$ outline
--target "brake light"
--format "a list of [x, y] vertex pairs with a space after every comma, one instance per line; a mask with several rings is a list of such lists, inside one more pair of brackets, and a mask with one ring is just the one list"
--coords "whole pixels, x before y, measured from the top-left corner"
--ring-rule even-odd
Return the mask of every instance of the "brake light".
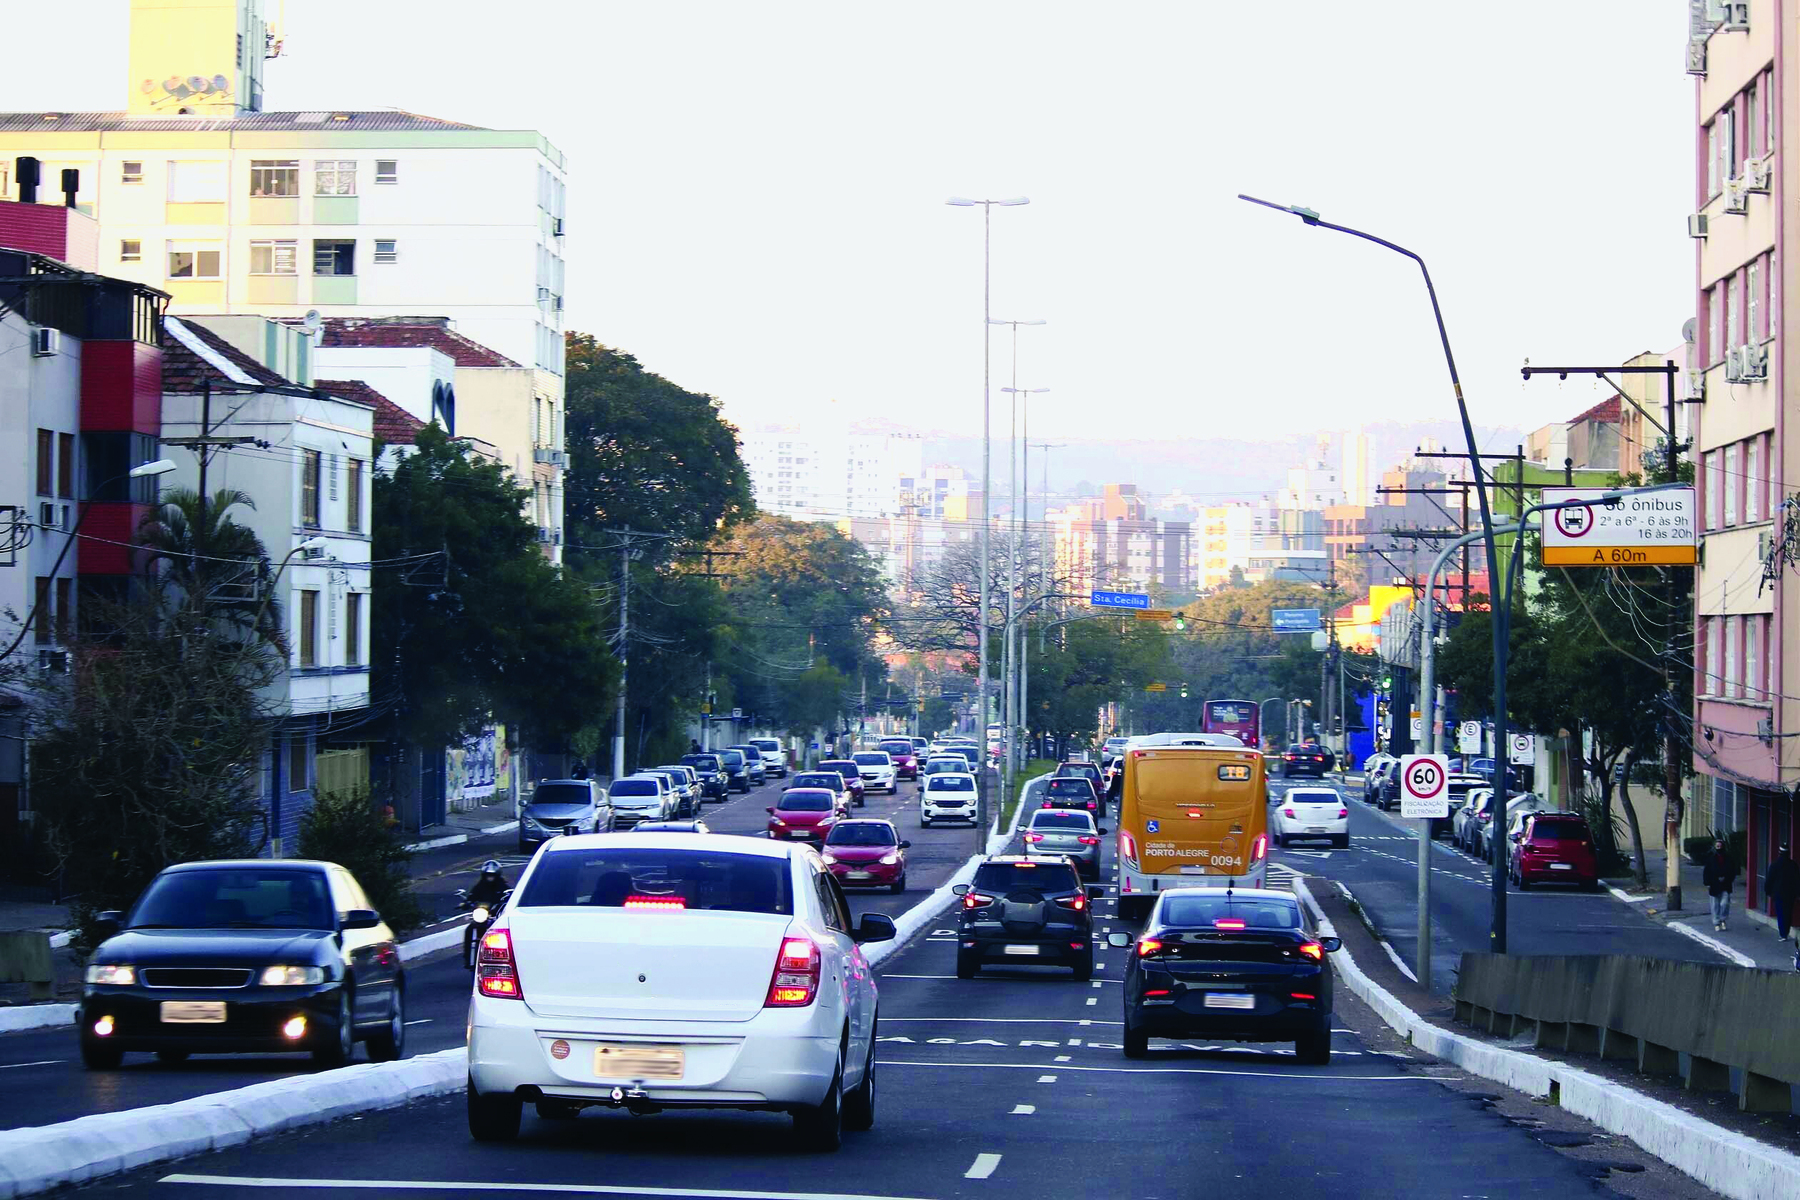
[[1338, 819], [1347, 819], [1347, 808], [1341, 806], [1337, 815]]
[[1091, 810], [1093, 810], [1097, 808], [1096, 802], [1090, 799], [1087, 803], [1087, 807]]
[[821, 958], [818, 948], [809, 938], [788, 937], [781, 944], [764, 1007], [802, 1007], [812, 1003], [818, 991], [821, 969]]
[[1291, 807], [1282, 809], [1284, 817], [1291, 819], [1297, 819], [1297, 815]]
[[1136, 868], [1138, 864], [1138, 851], [1134, 837], [1126, 830], [1120, 829], [1118, 835], [1118, 852], [1120, 857], [1129, 867]]
[[1266, 833], [1259, 833], [1254, 841], [1252, 849], [1252, 861], [1261, 861], [1266, 857], [1268, 846], [1268, 839]]
[[1083, 911], [1086, 907], [1086, 898], [1084, 894], [1079, 894], [1072, 897], [1062, 897], [1054, 899], [1057, 905], [1077, 911]]
[[963, 895], [963, 907], [968, 910], [986, 906], [993, 903], [995, 897], [973, 892]]
[[1221, 918], [1214, 921], [1214, 927], [1218, 929], [1235, 930], [1242, 930], [1246, 928], [1246, 923], [1243, 919]]
[[1052, 805], [1052, 801], [1049, 799], [1045, 799], [1042, 803], [1041, 807], [1046, 808], [1050, 808]]
[[1023, 840], [1028, 843], [1033, 843], [1042, 841], [1044, 835], [1037, 833], [1027, 833], [1023, 835]]
[[1163, 942], [1153, 938], [1140, 938], [1137, 943], [1137, 954], [1140, 959], [1150, 957], [1163, 949]]
[[632, 895], [625, 900], [623, 907], [630, 909], [685, 910], [685, 898], [677, 896]]
[[1077, 840], [1080, 844], [1094, 846], [1099, 845], [1099, 837], [1091, 835], [1079, 835]]
[[1300, 954], [1316, 962], [1322, 961], [1323, 953], [1322, 945], [1315, 941], [1309, 941], [1299, 944], [1298, 949]]
[[477, 988], [481, 995], [492, 998], [522, 1000], [522, 987], [517, 973], [509, 931], [503, 928], [490, 930], [481, 938], [477, 964]]
[[1299, 992], [1292, 992], [1289, 997], [1294, 1000], [1311, 1001], [1315, 1001], [1317, 998], [1315, 994]]

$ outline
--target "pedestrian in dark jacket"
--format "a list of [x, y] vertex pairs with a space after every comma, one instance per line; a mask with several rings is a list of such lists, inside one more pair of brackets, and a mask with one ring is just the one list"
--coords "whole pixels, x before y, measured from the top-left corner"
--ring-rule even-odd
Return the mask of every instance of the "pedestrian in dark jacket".
[[1800, 891], [1800, 864], [1796, 864], [1786, 845], [1782, 845], [1773, 858], [1763, 880], [1763, 889], [1777, 923], [1778, 933], [1783, 940], [1788, 939], [1796, 896]]
[[1711, 899], [1711, 909], [1716, 931], [1727, 929], [1730, 899], [1737, 872], [1735, 861], [1729, 853], [1723, 839], [1715, 839], [1712, 853], [1705, 864], [1703, 882]]

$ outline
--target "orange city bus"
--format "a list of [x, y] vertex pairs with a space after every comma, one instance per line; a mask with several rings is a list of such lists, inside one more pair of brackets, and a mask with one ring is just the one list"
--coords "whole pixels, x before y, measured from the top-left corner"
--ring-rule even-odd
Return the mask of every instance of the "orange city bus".
[[1176, 887], [1264, 887], [1268, 853], [1266, 781], [1262, 754], [1227, 734], [1159, 734], [1132, 738], [1123, 750], [1124, 773], [1118, 820], [1119, 916], [1139, 921], [1148, 914], [1157, 892]]

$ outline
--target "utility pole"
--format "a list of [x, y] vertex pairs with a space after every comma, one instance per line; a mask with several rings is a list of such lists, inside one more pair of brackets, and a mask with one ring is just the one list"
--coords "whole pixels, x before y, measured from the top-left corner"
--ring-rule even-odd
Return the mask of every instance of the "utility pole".
[[199, 561], [204, 557], [207, 517], [210, 513], [209, 496], [207, 489], [210, 455], [218, 449], [250, 444], [268, 445], [256, 437], [246, 436], [223, 437], [215, 435], [211, 417], [212, 383], [209, 379], [203, 381], [202, 410], [198, 435], [193, 437], [160, 439], [164, 445], [183, 447], [194, 452], [198, 466], [198, 492], [201, 502], [201, 520], [192, 531], [196, 561], [194, 565], [197, 579], [200, 571]]
[[625, 775], [625, 746], [628, 699], [629, 651], [629, 612], [630, 570], [632, 551], [632, 530], [627, 526], [623, 531], [621, 547], [620, 609], [619, 617], [618, 656], [621, 665], [612, 760], [612, 779], [616, 781]]

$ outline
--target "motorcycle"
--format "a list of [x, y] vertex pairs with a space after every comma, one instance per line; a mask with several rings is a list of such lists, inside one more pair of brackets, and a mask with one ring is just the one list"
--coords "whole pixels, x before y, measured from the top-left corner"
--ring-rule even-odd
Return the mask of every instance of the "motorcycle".
[[456, 893], [459, 899], [459, 911], [469, 911], [471, 915], [464, 934], [463, 957], [466, 969], [471, 972], [475, 971], [479, 942], [493, 921], [496, 906], [471, 901], [466, 889], [459, 889]]

